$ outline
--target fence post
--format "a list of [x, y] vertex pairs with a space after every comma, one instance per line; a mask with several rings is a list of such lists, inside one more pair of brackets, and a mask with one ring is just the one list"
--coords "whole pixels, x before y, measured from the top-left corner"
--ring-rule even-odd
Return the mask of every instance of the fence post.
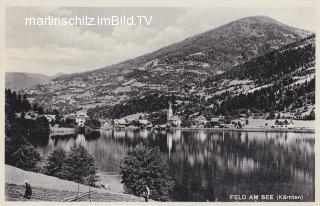
[[79, 190], [79, 182], [78, 184], [78, 189], [76, 197], [78, 198]]

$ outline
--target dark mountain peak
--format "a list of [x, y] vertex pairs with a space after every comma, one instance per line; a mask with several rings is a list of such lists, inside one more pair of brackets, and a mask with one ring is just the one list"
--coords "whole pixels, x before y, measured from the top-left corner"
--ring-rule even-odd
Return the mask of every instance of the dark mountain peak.
[[255, 16], [246, 17], [238, 20], [236, 21], [240, 22], [257, 23], [274, 24], [283, 24], [278, 21], [274, 19], [267, 16], [259, 15]]
[[247, 17], [234, 21], [230, 22], [217, 28], [215, 28], [209, 31], [199, 35], [210, 33], [217, 35], [221, 35], [236, 36], [236, 34], [242, 34], [251, 36], [257, 33], [262, 34], [258, 37], [264, 36], [268, 36], [274, 38], [278, 38], [283, 36], [291, 36], [294, 38], [304, 38], [311, 34], [312, 32], [307, 31], [292, 27], [291, 27], [276, 20], [267, 16], [251, 16]]

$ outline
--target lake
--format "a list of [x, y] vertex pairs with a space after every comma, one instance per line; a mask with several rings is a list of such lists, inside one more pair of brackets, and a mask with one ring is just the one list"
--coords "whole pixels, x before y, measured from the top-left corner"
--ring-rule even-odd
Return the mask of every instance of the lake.
[[121, 180], [118, 174], [120, 162], [128, 148], [142, 142], [147, 145], [154, 146], [159, 146], [161, 151], [167, 155], [171, 177], [176, 181], [172, 197], [174, 201], [230, 201], [230, 195], [286, 195], [301, 195], [304, 201], [314, 201], [315, 162], [314, 146], [315, 142], [314, 133], [277, 133], [255, 132], [227, 131], [187, 130], [160, 131], [138, 130], [127, 129], [125, 130], [102, 130], [100, 136], [88, 137], [82, 135], [50, 136], [47, 144], [38, 147], [40, 154], [46, 156], [56, 148], [61, 147], [68, 151], [75, 143], [84, 145], [94, 157], [100, 173], [108, 175], [117, 175], [116, 179]]

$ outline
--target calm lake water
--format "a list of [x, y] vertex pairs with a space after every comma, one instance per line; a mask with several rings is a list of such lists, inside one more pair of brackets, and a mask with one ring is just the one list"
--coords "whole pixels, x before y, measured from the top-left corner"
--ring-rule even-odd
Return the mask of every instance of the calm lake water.
[[128, 148], [142, 142], [147, 145], [154, 146], [159, 146], [161, 151], [167, 155], [170, 169], [170, 174], [175, 181], [175, 186], [173, 196], [174, 201], [229, 201], [230, 195], [285, 195], [303, 195], [303, 201], [314, 201], [315, 158], [314, 151], [314, 134], [304, 133], [278, 133], [223, 131], [212, 131], [198, 130], [186, 131], [176, 130], [167, 132], [163, 131], [133, 130], [102, 130], [100, 136], [92, 137], [87, 137], [83, 135], [51, 136], [47, 144], [37, 147], [41, 154], [45, 156], [59, 146], [67, 150], [75, 143], [84, 145], [95, 158], [98, 169], [102, 172], [109, 173], [117, 173], [119, 169], [119, 164]]

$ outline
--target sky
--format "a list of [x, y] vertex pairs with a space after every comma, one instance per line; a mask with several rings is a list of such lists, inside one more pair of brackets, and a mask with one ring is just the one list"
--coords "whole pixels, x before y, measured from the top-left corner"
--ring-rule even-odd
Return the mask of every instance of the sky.
[[[92, 7], [6, 7], [5, 42], [5, 72], [18, 72], [39, 73], [49, 75], [54, 75], [58, 73], [71, 73], [82, 72], [101, 68], [151, 52], [163, 47], [238, 19], [250, 16], [261, 15], [267, 16], [293, 27], [311, 31], [315, 31], [315, 9], [311, 8], [200, 8], [128, 8]], [[25, 17], [45, 17], [49, 16], [70, 18], [75, 16], [106, 17], [111, 15], [131, 17], [139, 15], [152, 16], [151, 25], [133, 26], [73, 26], [69, 25], [61, 26], [25, 26]]]

